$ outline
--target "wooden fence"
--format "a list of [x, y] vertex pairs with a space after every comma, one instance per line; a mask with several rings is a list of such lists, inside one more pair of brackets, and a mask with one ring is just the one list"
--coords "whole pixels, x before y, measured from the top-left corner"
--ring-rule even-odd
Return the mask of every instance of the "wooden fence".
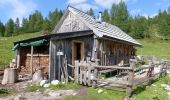
[[[104, 85], [106, 86], [110, 85], [111, 86], [118, 86], [124, 88], [126, 92], [126, 98], [127, 98], [131, 97], [134, 85], [135, 86], [140, 85], [144, 83], [148, 83], [148, 84], [157, 76], [159, 77], [165, 75], [168, 68], [167, 63], [169, 62], [165, 61], [162, 61], [158, 63], [154, 63], [151, 61], [150, 60], [149, 65], [141, 65], [140, 67], [136, 68], [136, 65], [140, 63], [139, 61], [132, 59], [130, 60], [130, 64], [126, 64], [122, 66], [115, 65], [113, 66], [106, 66], [98, 65], [98, 62], [84, 61], [75, 61], [75, 66], [70, 65], [70, 66], [75, 67], [74, 76], [76, 84], [77, 83], [84, 85], [95, 87], [104, 86]], [[108, 81], [105, 79], [100, 79], [99, 76], [101, 72], [104, 73], [104, 72], [115, 71], [115, 70], [118, 71], [117, 75], [119, 75], [121, 73], [125, 73], [125, 76], [123, 76], [127, 78], [123, 81]], [[156, 73], [154, 73], [154, 68], [158, 68], [155, 66], [159, 66], [160, 70]], [[101, 82], [106, 83], [103, 85], [99, 85], [99, 83], [103, 83]], [[146, 74], [141, 74], [141, 73], [145, 73]], [[103, 69], [105, 70], [100, 70]], [[140, 78], [138, 77], [141, 76]]]

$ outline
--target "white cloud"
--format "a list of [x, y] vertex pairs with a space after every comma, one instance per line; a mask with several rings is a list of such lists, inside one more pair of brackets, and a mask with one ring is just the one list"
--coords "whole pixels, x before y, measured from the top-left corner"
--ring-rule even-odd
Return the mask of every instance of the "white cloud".
[[113, 3], [117, 4], [122, 1], [127, 2], [137, 2], [139, 0], [95, 0], [96, 3], [104, 8], [110, 8], [111, 7]]
[[88, 11], [90, 8], [94, 9], [98, 9], [98, 7], [97, 6], [86, 3], [81, 3], [83, 4], [79, 4], [75, 6], [75, 7], [84, 11]]
[[68, 4], [78, 4], [86, 2], [88, 0], [68, 0]]
[[153, 18], [159, 14], [157, 13], [155, 13], [149, 16], [149, 17]]
[[26, 0], [28, 1], [24, 0], [0, 0], [0, 6], [4, 7], [3, 6], [10, 8], [10, 11], [7, 13], [9, 13], [9, 17], [13, 19], [16, 19], [18, 16], [19, 19], [23, 19], [22, 18], [27, 16], [31, 13], [36, 10], [37, 6], [32, 0]]
[[134, 9], [129, 12], [133, 15], [138, 15], [143, 12], [142, 11], [141, 9], [140, 9]]

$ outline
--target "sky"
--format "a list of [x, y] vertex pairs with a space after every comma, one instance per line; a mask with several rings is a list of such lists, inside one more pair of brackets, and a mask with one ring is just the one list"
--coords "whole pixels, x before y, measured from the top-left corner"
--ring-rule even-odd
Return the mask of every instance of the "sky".
[[[81, 10], [86, 11], [90, 9], [91, 8], [93, 8], [95, 12], [96, 13], [105, 9], [110, 9], [112, 4], [114, 3], [118, 4], [121, 0], [0, 0], [0, 21], [4, 23], [4, 24], [9, 20], [7, 19], [11, 18], [15, 20], [18, 16], [21, 21], [23, 17], [27, 17], [36, 10], [39, 10], [43, 15], [45, 17], [48, 15], [49, 11], [53, 11], [57, 8], [63, 10], [65, 10], [69, 4]], [[156, 15], [157, 15], [159, 9], [164, 10], [166, 10], [170, 5], [170, 0], [123, 0], [127, 5], [130, 15], [134, 16], [137, 15], [141, 15], [146, 17], [148, 16], [152, 17]]]

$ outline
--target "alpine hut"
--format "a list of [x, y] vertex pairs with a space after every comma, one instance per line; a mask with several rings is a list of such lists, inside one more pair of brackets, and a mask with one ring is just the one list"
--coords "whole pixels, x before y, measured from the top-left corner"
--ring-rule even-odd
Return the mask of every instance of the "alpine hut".
[[[14, 42], [14, 48], [16, 52], [17, 67], [19, 68], [21, 73], [33, 74], [38, 68], [43, 68], [47, 78], [50, 80], [56, 79], [61, 80], [61, 66], [68, 66], [63, 64], [67, 61], [67, 64], [74, 65], [75, 59], [80, 61], [85, 60], [90, 58], [91, 61], [99, 60], [99, 65], [116, 65], [120, 63], [129, 63], [129, 59], [133, 57], [136, 53], [135, 52], [135, 46], [143, 46], [130, 36], [124, 32], [119, 28], [115, 26], [105, 22], [103, 22], [101, 18], [97, 19], [69, 5], [61, 19], [54, 29], [51, 33], [52, 34], [37, 37], [25, 40]], [[73, 72], [74, 68], [68, 67], [67, 72], [68, 70], [68, 75], [74, 77]], [[98, 16], [101, 17], [101, 15]]]

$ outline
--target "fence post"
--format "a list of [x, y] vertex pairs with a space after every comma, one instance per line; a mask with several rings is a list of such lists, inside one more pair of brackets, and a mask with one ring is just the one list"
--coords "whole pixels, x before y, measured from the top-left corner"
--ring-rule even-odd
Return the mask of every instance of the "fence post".
[[79, 64], [78, 63], [80, 62], [76, 60], [75, 63], [75, 82], [78, 83], [79, 81]]
[[127, 100], [131, 97], [133, 89], [133, 83], [134, 77], [134, 73], [135, 61], [134, 63], [133, 59], [130, 59], [130, 67], [133, 68], [129, 70], [128, 77], [128, 83], [126, 89], [126, 100]]
[[[147, 78], [149, 78], [153, 76], [154, 68], [154, 64], [152, 60], [150, 60], [149, 63], [150, 68], [148, 69]], [[149, 79], [147, 85], [149, 85], [150, 87], [152, 80], [153, 79]]]
[[[98, 72], [97, 68], [94, 67], [94, 79], [92, 81], [92, 87], [95, 88], [96, 88], [97, 82]], [[98, 66], [99, 64], [99, 60], [97, 59], [95, 59], [95, 66]]]

